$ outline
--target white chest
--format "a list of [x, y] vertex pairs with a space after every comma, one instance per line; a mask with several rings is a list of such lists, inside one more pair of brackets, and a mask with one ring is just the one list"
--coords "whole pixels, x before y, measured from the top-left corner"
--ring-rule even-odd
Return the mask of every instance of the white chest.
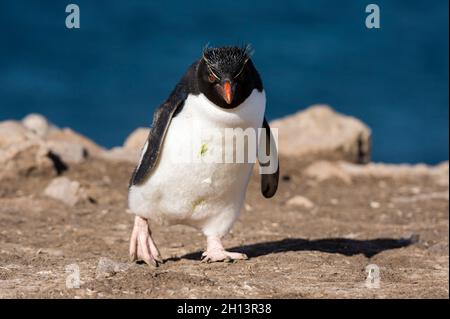
[[234, 133], [249, 129], [248, 133], [257, 133], [257, 129], [261, 126], [263, 119], [265, 108], [265, 93], [254, 90], [250, 96], [237, 108], [230, 110], [225, 110], [218, 107], [207, 99], [203, 94], [196, 96], [189, 96], [186, 101], [182, 112], [173, 119], [169, 128], [164, 145], [163, 155], [173, 163], [184, 163], [213, 162], [220, 163], [226, 161], [226, 148], [230, 143], [229, 137]]
[[130, 189], [130, 208], [137, 213], [146, 217], [162, 221], [192, 223], [203, 220], [222, 211], [229, 211], [229, 215], [237, 214], [243, 201], [253, 165], [249, 163], [226, 162], [226, 145], [225, 130], [230, 129], [254, 129], [256, 133], [262, 122], [265, 109], [265, 93], [254, 90], [250, 96], [239, 106], [232, 110], [223, 110], [212, 103], [203, 95], [188, 97], [181, 112], [172, 120], [165, 139], [158, 163], [153, 172], [144, 185], [134, 186]]

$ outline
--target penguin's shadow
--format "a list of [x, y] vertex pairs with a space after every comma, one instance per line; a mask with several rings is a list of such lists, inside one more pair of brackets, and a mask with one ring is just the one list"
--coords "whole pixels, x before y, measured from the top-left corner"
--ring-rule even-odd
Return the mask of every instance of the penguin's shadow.
[[[369, 258], [374, 256], [379, 253], [388, 250], [402, 248], [418, 242], [420, 236], [414, 235], [409, 238], [381, 238], [365, 240], [361, 240], [342, 238], [332, 238], [312, 240], [297, 238], [287, 238], [282, 240], [258, 243], [230, 248], [229, 251], [244, 253], [250, 258], [253, 258], [273, 254], [286, 252], [309, 251], [317, 251], [329, 253], [337, 253], [347, 256], [351, 256], [361, 254]], [[198, 251], [184, 255], [177, 259], [181, 259], [200, 260], [202, 251]]]

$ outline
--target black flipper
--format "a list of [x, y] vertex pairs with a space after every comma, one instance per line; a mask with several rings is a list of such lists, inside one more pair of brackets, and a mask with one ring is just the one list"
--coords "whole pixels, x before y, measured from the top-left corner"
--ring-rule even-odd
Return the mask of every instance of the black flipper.
[[153, 121], [147, 141], [148, 144], [140, 162], [133, 172], [130, 182], [130, 186], [142, 184], [147, 178], [155, 167], [162, 149], [164, 139], [172, 119], [174, 117], [181, 111], [187, 97], [190, 92], [195, 92], [195, 88], [192, 87], [192, 78], [198, 64], [193, 64], [175, 88], [169, 97], [155, 112], [153, 117]]
[[277, 149], [275, 144], [273, 138], [270, 127], [266, 119], [264, 117], [263, 126], [265, 133], [265, 138], [266, 144], [265, 155], [270, 156], [270, 160], [266, 163], [262, 163], [259, 161], [260, 166], [261, 166], [260, 170], [266, 167], [270, 166], [270, 164], [276, 162], [277, 168], [275, 172], [266, 174], [260, 171], [261, 179], [261, 192], [265, 198], [270, 198], [274, 196], [276, 192], [278, 187], [279, 175], [279, 165]]

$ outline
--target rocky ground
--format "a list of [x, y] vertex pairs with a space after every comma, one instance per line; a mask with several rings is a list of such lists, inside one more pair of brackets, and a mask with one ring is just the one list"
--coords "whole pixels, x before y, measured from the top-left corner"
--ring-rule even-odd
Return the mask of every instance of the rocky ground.
[[[326, 139], [326, 144], [317, 142], [308, 153], [300, 143], [301, 155], [287, 148], [289, 132], [280, 131], [281, 177], [279, 191], [273, 199], [265, 200], [260, 193], [257, 173], [253, 176], [241, 217], [224, 241], [225, 247], [248, 254], [249, 260], [230, 263], [200, 263], [200, 255], [205, 243], [199, 231], [183, 226], [163, 227], [154, 225], [152, 232], [166, 262], [157, 268], [128, 262], [128, 243], [133, 217], [127, 213], [127, 186], [136, 156], [135, 149], [145, 134], [141, 131], [128, 139], [125, 147], [112, 150], [104, 150], [73, 131], [60, 129], [44, 123], [40, 117], [31, 117], [22, 122], [0, 122], [0, 298], [329, 298], [449, 298], [449, 203], [448, 162], [432, 167], [421, 165], [403, 166], [368, 163], [370, 143], [370, 130], [361, 124], [349, 123], [327, 109], [318, 107], [302, 113], [302, 122], [313, 123], [299, 128], [305, 136], [315, 126], [314, 121], [344, 121], [329, 133], [330, 125], [325, 125], [323, 134], [316, 130], [311, 136]], [[370, 270], [374, 279], [366, 281]], [[290, 130], [294, 129], [291, 118], [288, 126]], [[346, 127], [345, 134], [337, 128]], [[323, 113], [331, 118], [323, 120]], [[331, 136], [347, 137], [340, 140]], [[81, 282], [77, 285], [77, 273]]]

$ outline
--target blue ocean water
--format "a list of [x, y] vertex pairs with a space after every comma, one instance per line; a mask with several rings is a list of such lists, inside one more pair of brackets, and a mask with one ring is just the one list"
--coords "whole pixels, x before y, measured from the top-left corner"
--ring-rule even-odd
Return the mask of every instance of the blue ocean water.
[[404, 1], [376, 0], [381, 9], [381, 30], [368, 30], [365, 26], [365, 6], [372, 2], [358, 0], [346, 1], [323, 0], [315, 1], [143, 1], [107, 1], [73, 0], [81, 10], [81, 28], [76, 30], [65, 29], [65, 8], [69, 1], [51, 1], [11, 0], [0, 2], [0, 120], [11, 118], [19, 119], [31, 112], [42, 113], [59, 126], [69, 126], [107, 147], [121, 144], [126, 136], [137, 126], [147, 126], [151, 123], [153, 111], [168, 95], [186, 69], [200, 54], [204, 44], [218, 45], [251, 43], [255, 51], [253, 59], [262, 76], [268, 96], [267, 118], [274, 119], [297, 111], [315, 103], [328, 103], [339, 111], [363, 119], [373, 130], [373, 157], [375, 161], [436, 163], [449, 158], [448, 113], [449, 109], [448, 86], [449, 73], [448, 24], [448, 0], [427, 1], [421, 0]]

